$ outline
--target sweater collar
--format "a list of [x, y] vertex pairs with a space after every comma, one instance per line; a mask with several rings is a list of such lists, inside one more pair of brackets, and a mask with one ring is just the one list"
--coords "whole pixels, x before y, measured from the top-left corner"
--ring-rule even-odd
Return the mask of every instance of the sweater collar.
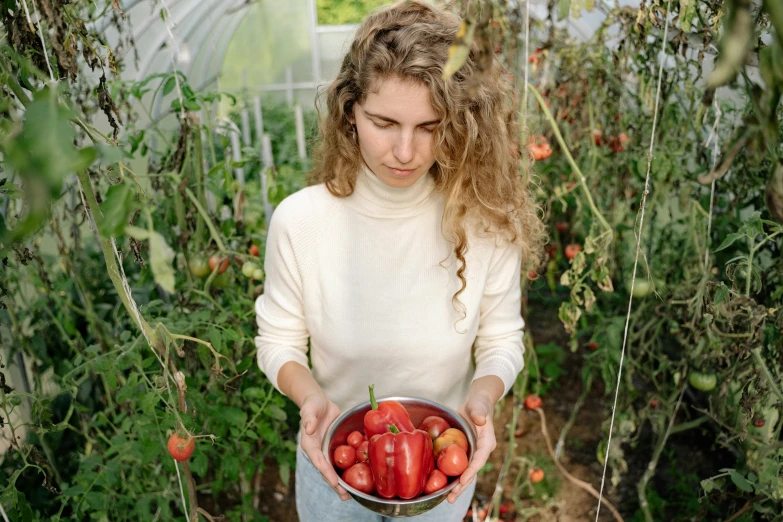
[[432, 175], [428, 173], [415, 182], [412, 186], [403, 188], [390, 187], [385, 183], [362, 162], [357, 178], [354, 196], [350, 198], [361, 208], [375, 215], [383, 217], [400, 217], [417, 213], [428, 206], [435, 188], [435, 183]]

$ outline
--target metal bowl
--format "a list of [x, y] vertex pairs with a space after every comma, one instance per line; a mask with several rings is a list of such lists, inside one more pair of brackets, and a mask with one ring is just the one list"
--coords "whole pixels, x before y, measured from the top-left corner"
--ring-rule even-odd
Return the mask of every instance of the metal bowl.
[[[338, 472], [338, 482], [357, 502], [380, 515], [392, 517], [410, 517], [430, 511], [443, 501], [458, 482], [457, 478], [450, 478], [451, 482], [444, 488], [434, 493], [407, 500], [397, 498], [390, 499], [363, 493], [353, 488], [340, 478]], [[451, 427], [459, 429], [464, 432], [468, 441], [468, 458], [471, 462], [476, 446], [476, 434], [473, 427], [460, 415], [449, 408], [429, 400], [411, 397], [388, 397], [376, 399], [379, 404], [388, 401], [397, 401], [404, 405], [409, 414], [414, 425], [418, 426], [427, 416], [436, 415], [446, 420]], [[331, 424], [325, 435], [322, 446], [322, 450], [328, 461], [332, 463], [333, 450], [340, 445], [347, 444], [347, 438], [350, 433], [356, 430], [364, 432], [363, 418], [372, 407], [368, 400], [344, 412]]]

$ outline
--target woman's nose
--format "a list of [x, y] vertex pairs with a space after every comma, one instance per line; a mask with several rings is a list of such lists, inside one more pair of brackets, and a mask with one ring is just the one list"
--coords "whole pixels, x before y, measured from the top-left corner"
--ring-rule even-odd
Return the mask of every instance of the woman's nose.
[[398, 137], [393, 150], [394, 157], [402, 164], [406, 164], [413, 160], [415, 152], [414, 151], [414, 146], [413, 133], [402, 131], [398, 136]]

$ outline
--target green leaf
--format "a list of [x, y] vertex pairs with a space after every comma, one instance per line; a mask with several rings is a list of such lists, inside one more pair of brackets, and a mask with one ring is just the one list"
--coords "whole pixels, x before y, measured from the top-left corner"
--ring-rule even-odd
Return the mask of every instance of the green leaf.
[[278, 406], [274, 404], [269, 404], [266, 408], [266, 412], [269, 417], [281, 421], [285, 421], [287, 418], [287, 414]]
[[714, 480], [710, 478], [711, 479], [705, 479], [700, 482], [701, 486], [705, 492], [705, 493], [709, 493], [714, 490], [720, 488]]
[[732, 481], [740, 490], [747, 492], [752, 492], [754, 488], [750, 482], [743, 476], [735, 470], [729, 470], [729, 474]]
[[279, 468], [279, 472], [280, 480], [287, 489], [289, 486], [291, 473], [291, 469], [290, 465], [286, 460], [280, 464]]
[[208, 330], [207, 334], [209, 341], [214, 349], [219, 353], [223, 353], [223, 341], [221, 333], [216, 327], [210, 326]]
[[236, 426], [241, 427], [245, 425], [247, 421], [247, 414], [245, 411], [235, 407], [230, 406], [224, 407], [219, 410], [219, 415], [230, 424]]
[[126, 234], [127, 234], [135, 239], [140, 240], [144, 240], [150, 238], [150, 233], [148, 230], [134, 226], [129, 225], [125, 227]]
[[740, 233], [732, 233], [727, 236], [722, 243], [714, 252], [718, 252], [726, 248], [732, 244], [738, 239], [744, 237], [744, 234]]
[[255, 387], [251, 387], [244, 390], [243, 392], [243, 396], [248, 399], [257, 400], [261, 400], [265, 398], [266, 394], [262, 388]]
[[197, 475], [201, 477], [205, 477], [207, 470], [207, 465], [208, 463], [206, 455], [201, 451], [196, 452], [190, 462], [191, 470]]
[[559, 0], [558, 8], [559, 7], [558, 13], [558, 17], [562, 20], [568, 18], [570, 10], [571, 0]]
[[162, 235], [156, 232], [152, 232], [149, 243], [150, 253], [150, 263], [154, 278], [157, 284], [170, 293], [175, 293], [175, 272], [172, 263], [175, 256], [174, 252], [168, 245]]
[[158, 394], [154, 391], [150, 391], [152, 392], [148, 392], [142, 396], [139, 402], [139, 407], [144, 413], [149, 414], [153, 411], [157, 404], [159, 400]]
[[106, 196], [100, 206], [103, 217], [100, 228], [100, 232], [103, 237], [118, 236], [122, 235], [129, 215], [133, 208], [131, 191], [127, 184], [123, 183], [118, 185], [112, 186], [107, 192]]
[[82, 494], [85, 490], [82, 485], [77, 484], [77, 485], [70, 487], [66, 489], [62, 492], [62, 496], [67, 497], [73, 497]]
[[172, 75], [172, 76], [168, 78], [164, 84], [162, 91], [163, 96], [167, 95], [172, 92], [176, 85], [176, 80], [175, 76]]
[[724, 301], [728, 299], [729, 295], [729, 289], [725, 285], [721, 284], [717, 289], [715, 295], [713, 303], [715, 304], [719, 304]]
[[238, 481], [239, 475], [240, 463], [238, 457], [232, 455], [228, 455], [223, 458], [223, 470], [228, 478], [234, 481]]

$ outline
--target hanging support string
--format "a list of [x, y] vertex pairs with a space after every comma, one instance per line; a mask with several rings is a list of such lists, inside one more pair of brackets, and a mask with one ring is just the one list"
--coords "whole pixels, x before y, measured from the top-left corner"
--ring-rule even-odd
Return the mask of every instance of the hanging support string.
[[667, 0], [666, 16], [658, 76], [651, 134], [644, 191], [643, 190], [639, 212], [640, 216], [638, 231], [635, 231], [636, 239], [635, 257], [631, 282], [631, 286], [619, 365], [614, 399], [606, 449], [597, 510], [595, 520], [598, 522], [603, 498], [606, 474], [610, 453], [611, 441], [616, 412], [628, 335], [633, 299], [633, 294], [636, 278], [644, 220], [646, 199], [649, 190], [651, 166], [652, 162], [659, 105], [663, 68], [666, 58], [666, 47], [671, 9], [671, 0]]

